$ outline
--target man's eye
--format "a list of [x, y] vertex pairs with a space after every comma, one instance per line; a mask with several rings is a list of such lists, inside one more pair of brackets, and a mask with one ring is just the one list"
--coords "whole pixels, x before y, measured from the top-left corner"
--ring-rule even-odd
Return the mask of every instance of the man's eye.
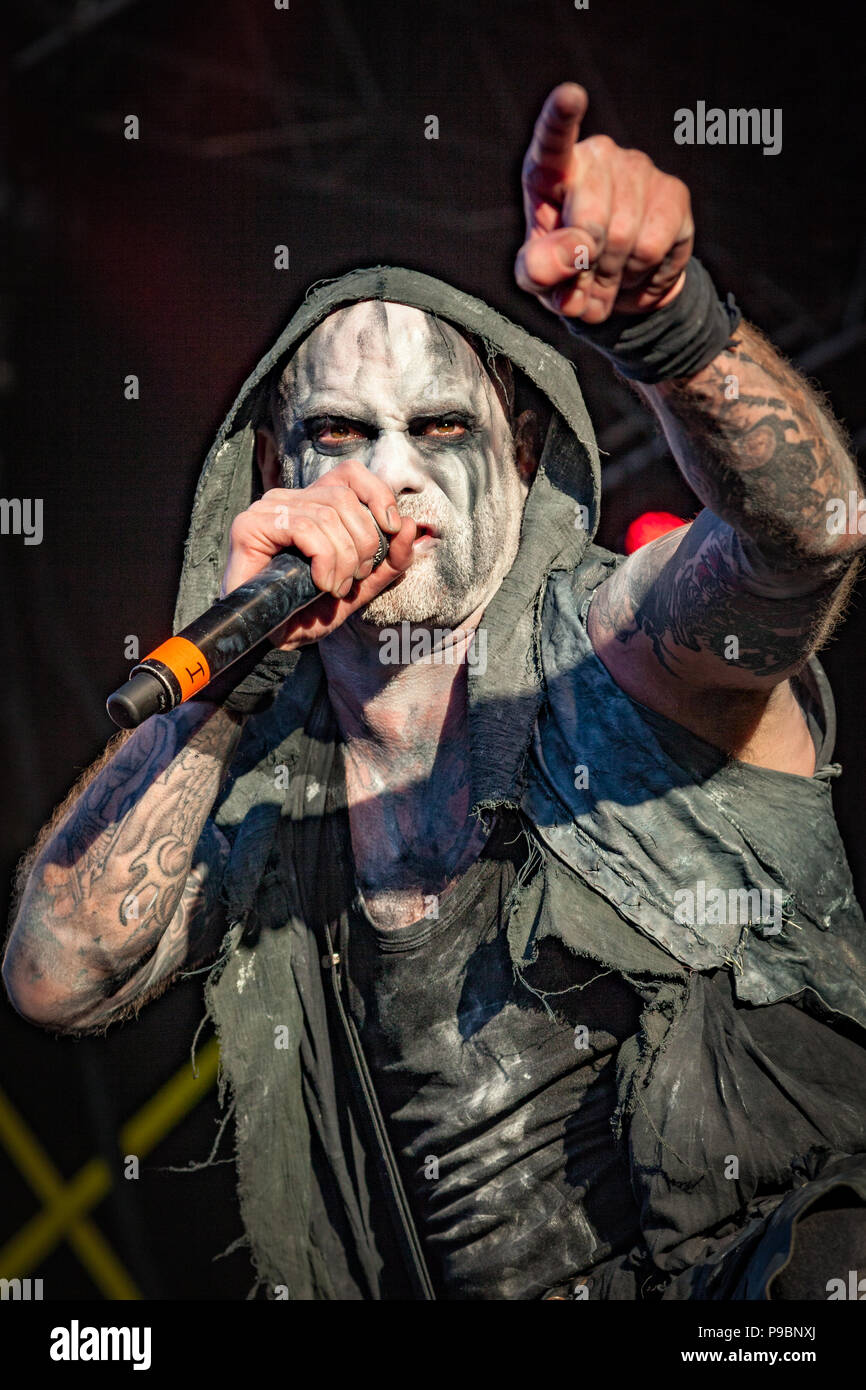
[[352, 426], [335, 422], [330, 422], [317, 426], [312, 431], [312, 436], [315, 442], [327, 445], [336, 445], [364, 440], [365, 436]]
[[459, 438], [466, 434], [466, 427], [462, 422], [455, 420], [442, 419], [430, 421], [426, 424], [423, 431], [424, 435], [430, 437]]

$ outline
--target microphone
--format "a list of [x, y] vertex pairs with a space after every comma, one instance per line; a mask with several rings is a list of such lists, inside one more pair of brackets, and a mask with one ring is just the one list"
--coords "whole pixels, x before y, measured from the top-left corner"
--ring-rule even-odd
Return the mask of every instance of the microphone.
[[[311, 560], [292, 545], [274, 555], [267, 567], [213, 605], [179, 633], [165, 641], [134, 667], [129, 679], [107, 698], [106, 709], [116, 726], [132, 730], [154, 714], [168, 712], [197, 693], [247, 653], [295, 613], [321, 595], [311, 576]], [[370, 513], [380, 539], [372, 568], [377, 568], [388, 554], [390, 541]]]

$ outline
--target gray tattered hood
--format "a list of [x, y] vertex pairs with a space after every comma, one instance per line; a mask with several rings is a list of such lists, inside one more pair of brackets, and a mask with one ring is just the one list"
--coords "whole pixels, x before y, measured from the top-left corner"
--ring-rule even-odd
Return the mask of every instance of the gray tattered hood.
[[245, 383], [221, 427], [205, 463], [196, 492], [175, 616], [176, 632], [215, 601], [227, 559], [230, 524], [236, 515], [250, 505], [260, 487], [255, 462], [255, 425], [263, 423], [262, 402], [268, 382], [281, 370], [305, 336], [330, 313], [348, 304], [367, 299], [389, 300], [423, 310], [479, 337], [492, 353], [501, 353], [545, 395], [553, 411], [539, 467], [526, 502], [519, 549], [511, 570], [485, 613], [485, 627], [496, 630], [499, 640], [489, 648], [485, 675], [470, 670], [473, 688], [471, 725], [475, 751], [475, 802], [489, 802], [511, 794], [525, 745], [506, 751], [501, 720], [509, 711], [525, 715], [525, 701], [535, 707], [541, 690], [528, 653], [532, 645], [533, 614], [546, 573], [553, 567], [571, 571], [580, 561], [598, 525], [600, 480], [597, 445], [572, 364], [557, 351], [473, 297], [421, 272], [392, 267], [358, 269], [311, 290], [296, 314]]

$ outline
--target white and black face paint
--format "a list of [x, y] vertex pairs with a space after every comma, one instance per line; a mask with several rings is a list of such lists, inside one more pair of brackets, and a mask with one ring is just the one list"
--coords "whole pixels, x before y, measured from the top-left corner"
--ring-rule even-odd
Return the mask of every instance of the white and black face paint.
[[383, 627], [404, 620], [456, 627], [493, 595], [516, 556], [527, 485], [520, 479], [508, 421], [490, 378], [469, 343], [449, 325], [417, 309], [389, 302], [363, 301], [329, 315], [302, 344], [286, 369], [280, 386], [284, 429], [284, 484], [308, 487], [343, 458], [356, 458], [387, 483], [397, 497], [399, 512], [433, 528], [436, 538], [418, 538], [412, 567], [361, 611], [360, 617]]

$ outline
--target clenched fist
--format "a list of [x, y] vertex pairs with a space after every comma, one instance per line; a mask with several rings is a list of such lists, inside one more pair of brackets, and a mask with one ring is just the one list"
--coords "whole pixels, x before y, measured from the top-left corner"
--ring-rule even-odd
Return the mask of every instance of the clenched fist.
[[643, 152], [619, 147], [606, 135], [596, 135], [579, 141], [580, 127], [588, 106], [587, 92], [575, 83], [563, 83], [550, 93], [538, 118], [522, 171], [527, 236], [514, 265], [517, 283], [556, 314], [594, 324], [602, 323], [613, 312], [642, 313], [670, 302], [682, 288], [685, 267], [692, 253], [694, 230], [688, 189], [680, 179], [662, 173]]
[[[286, 651], [323, 639], [396, 580], [412, 564], [416, 522], [399, 514], [397, 499], [391, 489], [357, 460], [343, 460], [310, 486], [294, 489], [272, 488], [234, 519], [231, 527], [229, 557], [220, 592], [225, 596], [263, 569], [277, 552], [291, 545], [311, 560], [311, 576], [322, 594], [269, 636], [270, 643]], [[389, 554], [374, 571], [373, 563], [380, 541], [370, 513], [389, 537]]]

